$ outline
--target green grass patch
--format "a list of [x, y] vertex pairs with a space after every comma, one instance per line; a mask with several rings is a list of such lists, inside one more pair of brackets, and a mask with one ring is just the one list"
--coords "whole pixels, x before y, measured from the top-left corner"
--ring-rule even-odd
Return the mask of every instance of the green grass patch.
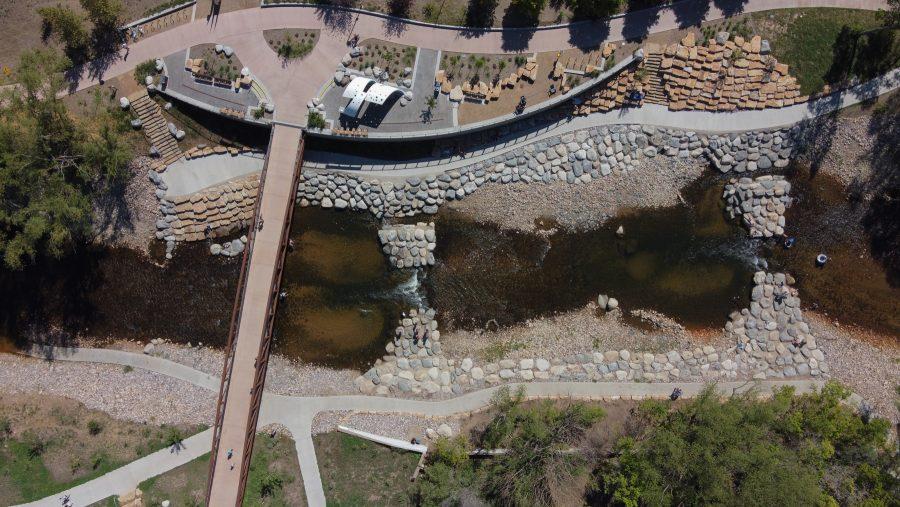
[[[305, 504], [305, 498], [296, 455], [295, 445], [291, 439], [281, 436], [271, 437], [260, 432], [256, 437], [243, 504], [247, 506], [280, 506]], [[169, 500], [173, 506], [204, 506], [210, 458], [208, 453], [199, 458], [159, 476], [146, 480], [140, 484], [145, 505], [158, 505], [165, 500]], [[230, 472], [235, 474], [236, 481], [239, 473], [240, 461], [235, 460], [235, 468]]]
[[414, 488], [410, 478], [420, 458], [418, 453], [397, 450], [346, 434], [334, 432], [315, 436], [314, 440], [328, 506], [385, 505], [411, 505]]
[[849, 77], [870, 78], [880, 69], [894, 67], [899, 55], [896, 30], [887, 30], [880, 34], [863, 32], [879, 28], [882, 23], [876, 11], [824, 8], [773, 11], [754, 14], [754, 19], [758, 27], [768, 27], [759, 34], [771, 41], [773, 54], [779, 61], [790, 65], [790, 73], [797, 78], [803, 95], [819, 92], [826, 84], [837, 85]]
[[147, 76], [155, 76], [157, 72], [155, 60], [151, 59], [140, 64], [135, 68], [134, 75], [136, 82], [140, 85], [145, 85], [145, 81]]

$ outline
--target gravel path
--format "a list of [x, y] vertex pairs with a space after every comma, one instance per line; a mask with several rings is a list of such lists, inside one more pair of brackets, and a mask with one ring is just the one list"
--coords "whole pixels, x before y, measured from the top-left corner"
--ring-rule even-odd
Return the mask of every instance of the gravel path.
[[546, 185], [520, 183], [501, 185], [486, 185], [465, 199], [450, 202], [450, 208], [469, 214], [479, 221], [495, 223], [504, 229], [534, 232], [537, 221], [549, 219], [567, 228], [583, 230], [598, 226], [615, 216], [622, 209], [636, 207], [662, 207], [676, 205], [680, 198], [678, 191], [698, 178], [706, 168], [706, 164], [691, 160], [679, 160], [672, 157], [641, 158], [637, 169], [627, 172], [618, 171], [609, 177], [594, 179], [585, 184], [573, 185], [561, 181]]
[[211, 424], [214, 416], [215, 394], [180, 380], [144, 370], [136, 369], [129, 371], [120, 366], [90, 363], [51, 362], [12, 354], [0, 354], [0, 384], [5, 392], [14, 392], [58, 395], [79, 401], [89, 408], [105, 411], [115, 418], [158, 424]]

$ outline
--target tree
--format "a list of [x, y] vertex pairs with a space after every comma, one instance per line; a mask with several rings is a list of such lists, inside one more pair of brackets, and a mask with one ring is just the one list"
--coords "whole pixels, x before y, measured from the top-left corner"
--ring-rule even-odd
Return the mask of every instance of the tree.
[[526, 23], [533, 25], [537, 25], [541, 13], [546, 4], [546, 0], [512, 0], [509, 9], [511, 10], [523, 18]]
[[122, 121], [107, 110], [90, 116], [84, 120], [77, 120], [70, 116], [64, 104], [57, 96], [66, 84], [62, 73], [71, 64], [67, 58], [51, 50], [39, 49], [22, 54], [17, 72], [20, 87], [6, 90], [0, 102], [0, 223], [0, 254], [6, 267], [20, 269], [25, 263], [43, 255], [59, 258], [86, 238], [91, 228], [92, 201], [95, 196], [108, 190], [109, 186], [122, 181], [124, 174], [119, 170], [132, 155], [122, 139]]
[[388, 8], [389, 12], [392, 16], [403, 18], [410, 18], [410, 11], [412, 4], [412, 0], [389, 0], [388, 4]]
[[481, 469], [482, 491], [487, 498], [503, 505], [542, 506], [569, 504], [581, 500], [584, 492], [572, 488], [573, 480], [586, 472], [586, 461], [577, 448], [587, 429], [604, 416], [602, 410], [578, 402], [561, 408], [548, 401], [529, 407], [521, 405], [525, 394], [521, 391], [510, 397], [509, 389], [501, 389], [493, 402], [499, 413], [489, 424], [482, 438], [483, 448], [505, 448], [506, 453], [494, 458]]
[[883, 18], [884, 25], [888, 27], [895, 27], [900, 26], [900, 0], [887, 0], [887, 10], [879, 10], [879, 12]]
[[607, 17], [618, 13], [622, 7], [624, 1], [620, 0], [569, 0], [568, 3], [573, 12], [574, 16], [578, 19], [598, 19]]
[[[792, 389], [782, 389], [769, 401], [760, 401], [752, 394], [732, 397], [722, 403], [711, 387], [682, 407], [672, 411], [662, 410], [659, 402], [644, 404], [635, 420], [635, 430], [618, 443], [614, 459], [599, 464], [599, 481], [609, 501], [626, 505], [803, 505], [854, 504], [863, 499], [877, 499], [887, 491], [896, 491], [897, 483], [883, 462], [886, 455], [884, 446], [888, 425], [884, 420], [865, 421], [841, 402], [850, 393], [837, 384], [829, 382], [821, 392], [795, 397]], [[861, 467], [868, 483], [854, 478], [853, 470]], [[847, 498], [848, 492], [855, 492], [856, 498]]]
[[498, 4], [498, 0], [469, 0], [466, 13], [466, 26], [476, 28], [480, 28], [491, 27], [494, 22], [494, 16], [496, 8]]
[[97, 30], [106, 31], [117, 29], [123, 15], [124, 9], [120, 0], [80, 0], [80, 4], [88, 12], [88, 17], [92, 22]]
[[88, 46], [88, 33], [84, 26], [84, 20], [82, 16], [67, 7], [56, 6], [39, 8], [37, 12], [41, 16], [44, 27], [45, 33], [52, 34], [66, 47], [66, 51], [71, 55], [83, 52]]

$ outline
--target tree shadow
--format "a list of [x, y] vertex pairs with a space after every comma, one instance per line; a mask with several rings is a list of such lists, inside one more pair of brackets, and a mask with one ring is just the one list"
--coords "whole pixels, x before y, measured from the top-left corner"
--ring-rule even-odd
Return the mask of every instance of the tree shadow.
[[514, 6], [510, 6], [506, 11], [502, 20], [502, 25], [505, 29], [502, 33], [502, 39], [501, 46], [504, 52], [522, 52], [527, 50], [531, 40], [536, 32], [536, 27], [538, 22], [537, 18], [533, 14], [525, 12]]
[[608, 20], [590, 22], [586, 21], [569, 25], [569, 44], [583, 51], [589, 51], [598, 48], [600, 43], [608, 39], [610, 35], [610, 28]]
[[488, 28], [492, 26], [494, 22], [496, 9], [498, 5], [498, 0], [469, 0], [466, 15], [465, 23], [467, 28]]
[[722, 12], [725, 18], [740, 14], [744, 11], [744, 7], [748, 0], [713, 0], [713, 4]]
[[406, 31], [407, 27], [405, 20], [410, 18], [411, 0], [389, 0], [388, 5], [388, 9], [390, 16], [384, 20], [383, 25], [385, 35], [392, 36], [399, 36]]
[[806, 160], [809, 166], [811, 177], [815, 177], [832, 145], [834, 135], [837, 129], [838, 119], [837, 109], [841, 103], [842, 93], [835, 93], [828, 96], [808, 103], [806, 108], [816, 116], [801, 122], [796, 126], [796, 132], [794, 136], [795, 146], [794, 157], [801, 157]]
[[401, 36], [408, 28], [408, 24], [400, 18], [390, 17], [383, 20], [383, 28], [385, 36], [397, 37]]
[[854, 192], [861, 196], [871, 195], [872, 199], [863, 219], [863, 225], [869, 236], [871, 253], [883, 266], [886, 272], [889, 284], [893, 287], [900, 287], [900, 218], [900, 149], [900, 94], [894, 93], [877, 106], [868, 126], [868, 132], [874, 139], [870, 160], [872, 172], [869, 179], [854, 186]]
[[705, 20], [710, 8], [710, 0], [685, 0], [675, 2], [670, 7], [675, 15], [678, 27], [683, 29], [686, 28], [698, 26]]
[[658, 22], [664, 1], [662, 0], [629, 0], [623, 19], [623, 35], [628, 42], [639, 42], [645, 39], [649, 34], [650, 29]]
[[351, 11], [326, 4], [321, 4], [316, 7], [316, 14], [318, 18], [323, 24], [327, 28], [333, 32], [340, 33], [349, 33], [352, 29], [355, 23], [355, 14]]

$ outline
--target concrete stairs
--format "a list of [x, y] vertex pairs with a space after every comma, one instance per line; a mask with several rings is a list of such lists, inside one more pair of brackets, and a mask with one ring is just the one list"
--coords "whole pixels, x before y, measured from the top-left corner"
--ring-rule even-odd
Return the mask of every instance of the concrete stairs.
[[668, 104], [661, 78], [660, 66], [662, 58], [662, 53], [650, 53], [646, 58], [644, 62], [644, 68], [647, 72], [649, 77], [649, 84], [644, 88], [645, 94], [645, 102], [650, 103], [664, 105]]
[[166, 120], [162, 115], [160, 106], [148, 96], [146, 89], [130, 97], [132, 111], [136, 113], [142, 122], [142, 128], [151, 145], [160, 152], [159, 162], [163, 168], [181, 158], [183, 154], [176, 140], [169, 131]]

